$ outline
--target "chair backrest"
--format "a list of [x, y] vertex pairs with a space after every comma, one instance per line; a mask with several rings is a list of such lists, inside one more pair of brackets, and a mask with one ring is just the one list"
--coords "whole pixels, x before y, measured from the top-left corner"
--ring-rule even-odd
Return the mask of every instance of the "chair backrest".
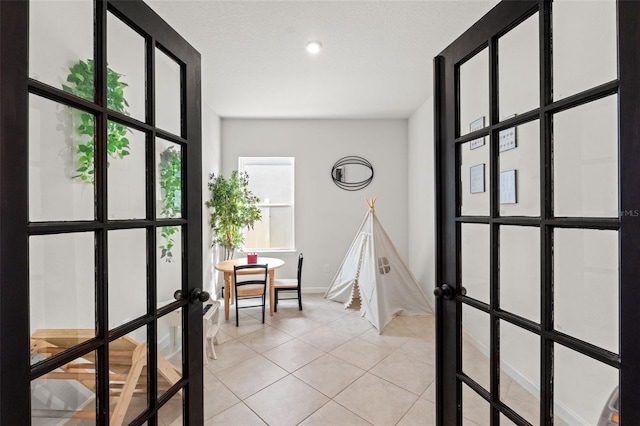
[[[267, 281], [268, 268], [268, 264], [249, 264], [245, 265], [238, 265], [234, 266], [234, 280], [236, 287], [247, 285], [266, 285]], [[257, 274], [261, 278], [256, 278]]]
[[303, 262], [303, 253], [300, 253], [298, 263], [297, 278], [298, 284], [300, 287], [301, 283], [302, 268]]

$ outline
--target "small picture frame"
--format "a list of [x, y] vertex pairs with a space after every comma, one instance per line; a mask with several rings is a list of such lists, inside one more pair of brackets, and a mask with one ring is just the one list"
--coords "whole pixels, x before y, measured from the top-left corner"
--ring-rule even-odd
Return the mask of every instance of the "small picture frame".
[[476, 165], [470, 167], [470, 194], [485, 193], [485, 163]]
[[500, 204], [517, 204], [516, 170], [508, 170], [500, 173]]
[[499, 142], [499, 152], [507, 151], [513, 149], [517, 147], [517, 132], [516, 127], [512, 127], [499, 132], [498, 144]]
[[[469, 124], [469, 132], [471, 133], [475, 131], [479, 130], [485, 127], [485, 118], [486, 117], [482, 116]], [[470, 150], [473, 150], [482, 146], [485, 145], [485, 137], [481, 137], [470, 141]]]

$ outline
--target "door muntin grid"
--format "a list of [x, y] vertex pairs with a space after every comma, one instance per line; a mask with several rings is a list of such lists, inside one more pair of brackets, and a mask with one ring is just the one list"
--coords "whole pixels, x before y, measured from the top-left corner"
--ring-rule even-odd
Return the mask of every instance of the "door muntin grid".
[[[611, 232], [615, 242], [619, 224], [617, 210], [608, 209], [609, 214], [599, 214], [554, 216], [553, 181], [557, 178], [545, 164], [551, 164], [554, 144], [553, 133], [554, 117], [584, 105], [588, 107], [616, 92], [617, 84], [611, 81], [575, 94], [569, 99], [553, 102], [551, 97], [550, 40], [540, 37], [539, 49], [540, 61], [545, 64], [542, 75], [534, 76], [539, 84], [539, 99], [546, 100], [541, 108], [529, 110], [525, 107], [520, 115], [506, 115], [501, 110], [499, 69], [499, 39], [510, 32], [501, 32], [482, 44], [455, 67], [457, 101], [456, 114], [456, 167], [457, 233], [464, 232], [465, 227], [487, 227], [490, 243], [483, 253], [466, 251], [471, 257], [490, 258], [490, 284], [480, 293], [458, 291], [464, 319], [466, 310], [485, 312], [488, 324], [473, 348], [485, 346], [488, 365], [501, 365], [501, 329], [517, 327], [540, 342], [540, 371], [546, 371], [535, 391], [553, 393], [551, 369], [555, 361], [554, 348], [559, 345], [571, 354], [579, 354], [603, 367], [609, 376], [620, 368], [617, 343], [598, 343], [607, 337], [592, 339], [574, 328], [572, 333], [554, 323], [553, 302], [550, 298], [557, 283], [553, 274], [554, 230], [584, 229], [595, 232]], [[538, 258], [536, 268], [545, 272], [527, 283], [534, 307], [524, 310], [514, 307], [513, 295], [506, 293], [504, 303], [500, 295], [507, 283], [501, 277], [500, 263], [505, 253], [500, 252], [501, 230], [528, 229], [537, 244], [532, 244], [534, 253]], [[505, 132], [522, 127], [538, 128], [539, 145], [535, 135], [529, 138], [534, 145], [531, 152], [540, 159], [528, 172], [532, 182], [528, 187], [535, 191], [533, 206], [524, 213], [512, 212], [505, 214], [505, 207], [513, 207], [513, 200], [505, 197], [503, 172], [519, 164], [508, 159], [507, 155], [519, 148], [517, 135], [512, 146], [503, 147]], [[477, 63], [474, 57], [488, 52], [488, 70], [480, 74], [489, 76], [489, 113], [473, 135], [466, 130], [467, 123], [462, 118], [470, 115], [460, 111], [464, 101], [463, 87], [470, 86], [464, 82], [464, 65]], [[497, 421], [502, 415], [519, 424], [535, 423], [547, 415], [541, 411], [539, 418], [521, 415], [510, 407], [502, 388], [498, 370], [485, 371], [481, 376], [474, 370], [465, 371], [464, 360], [469, 356], [462, 354], [462, 369], [458, 373], [459, 380], [488, 400], [495, 411], [488, 417]], [[537, 31], [550, 31], [549, 18], [551, 7], [547, 2], [542, 9], [544, 22], [529, 26]], [[475, 185], [468, 169], [480, 165], [484, 167], [484, 188]], [[538, 20], [541, 13], [536, 9], [522, 16], [509, 30], [516, 29], [533, 19]], [[464, 206], [474, 205], [471, 199], [476, 193], [485, 198], [486, 208], [472, 210]], [[562, 400], [567, 394], [566, 377], [556, 399], [556, 411], [563, 412]], [[458, 284], [465, 286], [464, 271], [469, 260], [458, 259]], [[457, 253], [465, 256], [466, 238], [459, 236]], [[617, 382], [611, 384], [607, 378], [602, 405]], [[540, 401], [540, 410], [554, 410]], [[614, 188], [605, 192], [617, 194], [617, 175]], [[484, 155], [470, 152], [483, 148], [487, 151]], [[607, 268], [617, 277], [617, 269]], [[614, 136], [614, 147], [617, 140], [617, 132]], [[505, 162], [512, 167], [502, 167]], [[617, 335], [615, 329], [609, 333]], [[479, 142], [479, 136], [486, 140]], [[611, 285], [618, 286], [617, 280]], [[594, 416], [592, 409], [589, 418]]]
[[[35, 320], [42, 316], [46, 326], [69, 328], [74, 336], [86, 328], [88, 332], [63, 343], [58, 337], [56, 351], [52, 351], [53, 334], [40, 329], [39, 338], [52, 340], [39, 353], [45, 355], [32, 360], [31, 377], [41, 398], [46, 391], [43, 387], [60, 367], [71, 365], [82, 374], [95, 376], [93, 397], [90, 391], [80, 406], [64, 405], [67, 413], [77, 410], [94, 412], [97, 422], [102, 422], [110, 399], [106, 394], [114, 385], [108, 385], [107, 379], [116, 368], [112, 364], [126, 352], [130, 355], [145, 352], [153, 355], [139, 359], [146, 367], [159, 369], [158, 375], [139, 376], [139, 384], [163, 393], [136, 412], [111, 410], [113, 418], [125, 415], [129, 422], [142, 413], [143, 418], [151, 418], [159, 406], [172, 399], [187, 383], [181, 374], [186, 357], [182, 348], [171, 354], [178, 367], [167, 384], [167, 372], [175, 367], [161, 362], [166, 353], [160, 350], [165, 340], [158, 334], [167, 328], [156, 320], [159, 313], [165, 318], [177, 312], [180, 319], [176, 330], [182, 330], [183, 302], [165, 303], [158, 312], [156, 289], [156, 265], [162, 268], [167, 256], [154, 257], [162, 248], [162, 229], [174, 229], [171, 254], [174, 282], [162, 284], [184, 289], [187, 275], [186, 258], [182, 255], [187, 236], [181, 230], [188, 222], [182, 217], [186, 198], [182, 148], [191, 142], [181, 136], [187, 135], [182, 116], [186, 110], [185, 63], [178, 62], [177, 90], [178, 96], [176, 136], [155, 128], [153, 110], [155, 95], [152, 82], [158, 80], [154, 73], [153, 48], [155, 41], [148, 34], [140, 38], [143, 57], [141, 62], [143, 80], [136, 82], [137, 111], [133, 117], [113, 106], [113, 93], [104, 91], [103, 87], [111, 88], [109, 80], [114, 75], [106, 69], [105, 42], [109, 28], [125, 28], [137, 36], [145, 33], [131, 23], [118, 8], [129, 9], [129, 5], [112, 6], [98, 1], [91, 10], [93, 31], [98, 36], [92, 42], [95, 55], [81, 55], [83, 63], [95, 68], [86, 74], [96, 82], [90, 96], [80, 96], [57, 85], [55, 77], [40, 79], [37, 70], [30, 73], [29, 87], [30, 97], [43, 105], [53, 105], [62, 114], [66, 111], [79, 111], [66, 121], [75, 128], [86, 124], [78, 117], [83, 114], [93, 117], [91, 121], [94, 153], [74, 145], [67, 149], [68, 157], [85, 156], [92, 169], [76, 164], [67, 166], [66, 177], [70, 180], [88, 169], [92, 172], [87, 179], [74, 181], [74, 185], [86, 184], [79, 192], [87, 193], [92, 207], [80, 217], [60, 212], [53, 216], [46, 216], [45, 197], [36, 198], [40, 207], [29, 228], [32, 256], [52, 250], [64, 253], [78, 244], [74, 235], [90, 237], [89, 245], [83, 243], [83, 253], [89, 246], [90, 274], [84, 274], [75, 284], [77, 288], [94, 288], [94, 295], [77, 301], [78, 305], [96, 312], [89, 315], [71, 312], [71, 320], [48, 321], [42, 312], [33, 312]], [[152, 142], [157, 133], [178, 147], [177, 185], [174, 181], [174, 214], [156, 221], [155, 193], [161, 193], [156, 187], [155, 150]], [[142, 172], [135, 175], [133, 200], [116, 195], [119, 176], [127, 180], [128, 170], [142, 167]], [[135, 258], [139, 267], [132, 287], [127, 284], [129, 277], [117, 275]], [[115, 153], [110, 150], [114, 133], [136, 140]], [[131, 148], [136, 150], [136, 162], [122, 166], [116, 161], [130, 155]], [[34, 404], [35, 417], [50, 416], [53, 410]], [[44, 262], [34, 262], [41, 265], [31, 271], [32, 286], [35, 277], [48, 275], [41, 270]], [[31, 149], [30, 158], [38, 154], [38, 172], [42, 167], [40, 144]], [[132, 245], [118, 237], [128, 233], [136, 233], [136, 244]], [[58, 249], [69, 235], [73, 246]], [[32, 310], [44, 305], [38, 301], [31, 300]], [[32, 123], [40, 123], [41, 114], [30, 117]], [[137, 306], [133, 310], [123, 307], [129, 300]], [[79, 257], [66, 256], [66, 262], [77, 262]], [[33, 12], [45, 3], [32, 4]], [[136, 204], [133, 210], [126, 205], [130, 200]], [[171, 344], [184, 344], [182, 337]], [[128, 369], [133, 371], [136, 364], [131, 362]], [[31, 133], [37, 135], [41, 140], [43, 132]], [[130, 249], [135, 252], [128, 256], [125, 252]], [[135, 287], [137, 294], [128, 292]], [[86, 136], [79, 144], [88, 142]], [[128, 371], [117, 371], [121, 376]]]

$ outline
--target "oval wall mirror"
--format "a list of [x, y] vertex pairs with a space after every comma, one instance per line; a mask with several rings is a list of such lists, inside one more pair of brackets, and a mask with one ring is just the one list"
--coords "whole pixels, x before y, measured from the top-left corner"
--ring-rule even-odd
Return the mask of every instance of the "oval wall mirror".
[[370, 162], [363, 158], [358, 156], [347, 156], [338, 160], [334, 165], [331, 172], [332, 179], [337, 186], [345, 190], [354, 191], [362, 189], [369, 185], [373, 179], [374, 171]]

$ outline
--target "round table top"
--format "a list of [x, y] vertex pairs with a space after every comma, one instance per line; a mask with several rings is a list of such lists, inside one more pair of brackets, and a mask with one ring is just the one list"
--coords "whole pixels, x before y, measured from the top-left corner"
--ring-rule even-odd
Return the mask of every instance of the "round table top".
[[[247, 265], [247, 258], [245, 257], [243, 258], [233, 259], [220, 262], [215, 265], [215, 269], [224, 272], [233, 272], [234, 266], [239, 265]], [[259, 256], [257, 260], [257, 264], [267, 264], [269, 270], [273, 270], [282, 267], [285, 263], [282, 259], [266, 257], [261, 257]]]

